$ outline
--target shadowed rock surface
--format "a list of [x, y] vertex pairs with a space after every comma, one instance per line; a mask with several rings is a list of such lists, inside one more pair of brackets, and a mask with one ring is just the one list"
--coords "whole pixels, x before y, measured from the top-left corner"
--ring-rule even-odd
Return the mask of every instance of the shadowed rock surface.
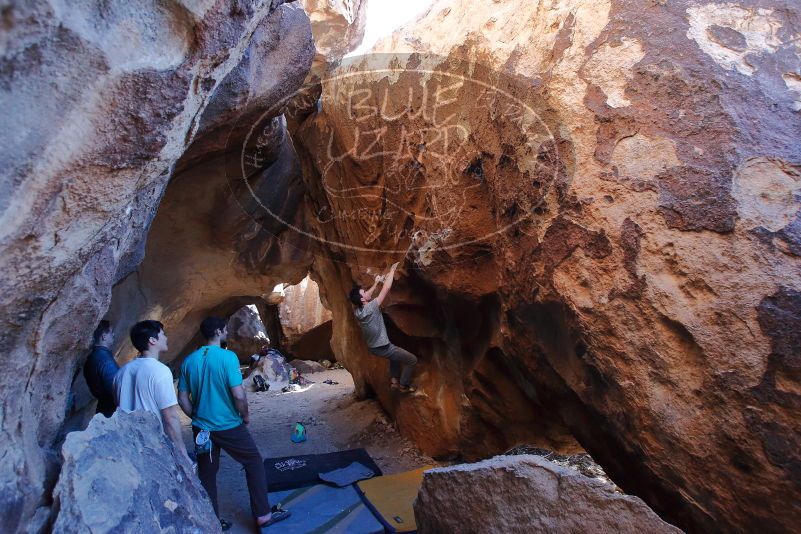
[[415, 519], [420, 533], [457, 532], [467, 534], [494, 533], [564, 532], [677, 533], [681, 531], [664, 522], [639, 498], [617, 493], [612, 486], [592, 479], [533, 455], [500, 456], [474, 464], [466, 464], [429, 470], [424, 475], [423, 483], [414, 505]]
[[296, 337], [292, 343], [288, 345], [287, 351], [292, 357], [304, 360], [322, 360], [326, 359], [331, 360], [335, 359], [335, 355], [331, 347], [332, 327], [332, 321], [329, 320]]
[[112, 533], [173, 532], [187, 534], [221, 532], [208, 497], [187, 461], [180, 456], [161, 430], [161, 423], [153, 413], [143, 411], [128, 413], [117, 411], [109, 420], [101, 415], [94, 417], [85, 431], [69, 433], [62, 450], [64, 464], [54, 494], [56, 516], [53, 533], [87, 532]]
[[[163, 321], [171, 339], [167, 360], [172, 360], [203, 342], [197, 330], [202, 319], [210, 314], [228, 317], [243, 304], [265, 305], [272, 288], [279, 282], [298, 283], [306, 274], [312, 258], [306, 243], [280, 223], [297, 222], [303, 191], [300, 169], [282, 115], [285, 100], [299, 88], [311, 66], [314, 50], [309, 19], [298, 5], [280, 5], [256, 30], [240, 61], [211, 96], [200, 120], [197, 136], [179, 161], [148, 235], [145, 258], [136, 270], [115, 287], [109, 316], [124, 333], [143, 316]], [[259, 154], [247, 166], [247, 177], [238, 173], [241, 144], [259, 146]], [[118, 359], [126, 360], [136, 354], [126, 341], [118, 351]], [[257, 135], [251, 135], [254, 124], [259, 124]]]

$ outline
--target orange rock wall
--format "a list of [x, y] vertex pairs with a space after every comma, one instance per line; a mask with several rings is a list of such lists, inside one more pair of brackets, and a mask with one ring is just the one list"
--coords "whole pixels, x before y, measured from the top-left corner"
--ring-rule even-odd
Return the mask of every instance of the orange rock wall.
[[[638, 494], [667, 519], [689, 530], [787, 530], [799, 516], [799, 377], [795, 360], [800, 345], [794, 329], [801, 316], [799, 103], [796, 76], [799, 64], [797, 6], [634, 1], [496, 2], [484, 5], [460, 0], [436, 2], [420, 20], [377, 45], [372, 56], [344, 63], [322, 80], [320, 104], [306, 110], [294, 131], [310, 198], [306, 220], [315, 230], [329, 259], [316, 259], [314, 269], [334, 316], [334, 344], [338, 359], [354, 372], [359, 393], [376, 393], [403, 430], [433, 455], [476, 457], [526, 440], [560, 449], [583, 446], [627, 492]], [[388, 392], [386, 363], [367, 354], [344, 296], [353, 280], [364, 285], [395, 260], [403, 263], [386, 310], [392, 340], [419, 355], [420, 396], [399, 399]]]

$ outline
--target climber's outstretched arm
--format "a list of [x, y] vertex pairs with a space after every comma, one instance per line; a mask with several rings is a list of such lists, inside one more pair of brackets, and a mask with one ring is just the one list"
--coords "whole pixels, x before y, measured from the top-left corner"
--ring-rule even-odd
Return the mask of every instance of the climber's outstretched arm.
[[379, 294], [376, 298], [376, 300], [380, 306], [383, 302], [390, 290], [394, 280], [394, 275], [397, 268], [400, 262], [395, 262], [391, 267], [388, 272], [384, 277], [384, 282], [381, 290]]
[[383, 281], [384, 277], [380, 275], [376, 275], [374, 283], [369, 289], [365, 291], [365, 294], [369, 297], [367, 298], [372, 298], [372, 295], [377, 286], [379, 282]]

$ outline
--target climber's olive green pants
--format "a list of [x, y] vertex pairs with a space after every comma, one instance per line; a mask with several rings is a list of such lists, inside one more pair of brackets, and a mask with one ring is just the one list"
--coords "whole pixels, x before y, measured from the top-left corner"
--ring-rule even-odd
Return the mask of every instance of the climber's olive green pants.
[[375, 355], [390, 360], [390, 374], [391, 378], [399, 379], [400, 385], [405, 387], [410, 385], [415, 366], [417, 362], [417, 357], [405, 350], [390, 343], [380, 347], [375, 347], [368, 349]]

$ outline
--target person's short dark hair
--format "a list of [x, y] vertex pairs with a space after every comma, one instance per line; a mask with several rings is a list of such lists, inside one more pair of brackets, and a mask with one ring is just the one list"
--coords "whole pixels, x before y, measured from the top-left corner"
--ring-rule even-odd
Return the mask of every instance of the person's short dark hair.
[[357, 306], [362, 307], [362, 296], [360, 292], [361, 288], [358, 286], [354, 286], [351, 290], [349, 294], [349, 300]]
[[138, 351], [143, 352], [149, 348], [149, 342], [150, 338], [158, 338], [159, 334], [163, 329], [163, 326], [161, 322], [153, 320], [145, 320], [137, 323], [131, 328], [130, 335], [131, 341], [133, 345]]
[[206, 317], [202, 322], [200, 326], [200, 331], [203, 336], [207, 340], [214, 338], [216, 331], [220, 330], [221, 331], [225, 328], [227, 323], [222, 318], [216, 317]]
[[95, 344], [99, 343], [103, 335], [107, 333], [112, 330], [112, 326], [110, 321], [106, 320], [101, 320], [95, 330], [93, 334], [93, 343]]

